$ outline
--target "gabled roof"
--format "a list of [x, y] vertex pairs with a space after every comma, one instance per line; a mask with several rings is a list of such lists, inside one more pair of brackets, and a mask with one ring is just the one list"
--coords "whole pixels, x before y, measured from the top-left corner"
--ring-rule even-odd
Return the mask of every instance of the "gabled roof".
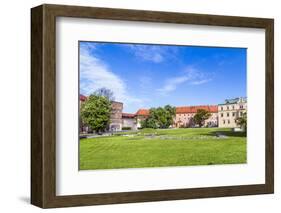
[[140, 109], [134, 114], [138, 115], [147, 116], [149, 115], [149, 110], [147, 109]]
[[218, 111], [218, 106], [216, 105], [204, 105], [200, 106], [188, 106], [176, 107], [176, 114], [191, 113], [196, 113], [198, 109], [203, 109], [209, 112], [213, 113], [217, 113]]

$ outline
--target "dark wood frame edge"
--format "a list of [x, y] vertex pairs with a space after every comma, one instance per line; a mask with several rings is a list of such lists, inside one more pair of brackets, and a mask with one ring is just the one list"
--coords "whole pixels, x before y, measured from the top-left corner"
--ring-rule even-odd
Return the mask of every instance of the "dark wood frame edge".
[[[261, 194], [274, 193], [274, 20], [272, 19], [226, 16], [209, 15], [133, 10], [104, 8], [83, 7], [59, 5], [46, 5], [46, 4], [31, 9], [31, 203], [39, 207], [45, 208], [90, 205], [125, 203], [171, 200], [214, 197], [246, 195]], [[138, 21], [186, 24], [258, 28], [264, 28], [266, 32], [266, 136], [266, 183], [257, 185], [229, 186], [188, 189], [178, 189], [151, 191], [112, 193], [101, 194], [56, 196], [56, 166], [55, 137], [56, 133], [55, 116], [56, 110], [55, 90], [56, 86], [55, 69], [55, 33], [56, 17], [60, 16], [67, 17]]]

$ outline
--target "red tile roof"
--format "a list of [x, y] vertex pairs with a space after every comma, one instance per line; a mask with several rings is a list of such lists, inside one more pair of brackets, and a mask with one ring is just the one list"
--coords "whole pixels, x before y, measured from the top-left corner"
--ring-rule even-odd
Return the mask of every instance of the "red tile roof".
[[[204, 109], [208, 111], [209, 112], [213, 113], [217, 113], [218, 111], [218, 106], [216, 105], [200, 105], [198, 106], [188, 106], [176, 107], [176, 114], [192, 113], [196, 113], [198, 109]], [[147, 109], [139, 109], [135, 114], [135, 115], [139, 115], [148, 116], [149, 114], [149, 110]]]
[[80, 94], [80, 101], [86, 101], [87, 99], [87, 97], [83, 95]]
[[149, 115], [149, 110], [147, 109], [140, 109], [134, 114], [138, 115], [147, 116]]
[[203, 109], [208, 111], [212, 113], [217, 113], [218, 111], [218, 106], [216, 105], [204, 105], [200, 106], [190, 106], [176, 107], [176, 114], [191, 113], [196, 113], [198, 109]]
[[134, 118], [135, 116], [135, 114], [129, 113], [122, 113], [122, 118]]

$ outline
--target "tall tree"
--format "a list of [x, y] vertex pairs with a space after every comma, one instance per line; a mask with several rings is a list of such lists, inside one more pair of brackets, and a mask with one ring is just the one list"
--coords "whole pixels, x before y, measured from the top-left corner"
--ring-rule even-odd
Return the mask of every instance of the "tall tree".
[[166, 112], [166, 125], [165, 125], [167, 128], [173, 124], [174, 123], [174, 119], [176, 115], [176, 108], [171, 106], [172, 105], [168, 105], [164, 106], [164, 108]]
[[93, 94], [89, 96], [89, 98], [82, 104], [81, 109], [81, 117], [83, 122], [91, 127], [91, 129], [99, 133], [100, 132], [104, 131], [107, 127], [109, 123], [110, 119], [111, 109], [111, 104], [110, 100], [106, 97]]
[[198, 109], [196, 114], [195, 114], [193, 119], [194, 119], [195, 124], [198, 124], [200, 128], [201, 127], [204, 125], [204, 121], [208, 119], [211, 115], [211, 113], [204, 109]]
[[115, 99], [113, 91], [112, 91], [109, 89], [104, 87], [102, 88], [97, 89], [94, 93], [94, 95], [98, 96], [102, 96], [107, 98], [108, 100], [112, 101], [116, 100]]

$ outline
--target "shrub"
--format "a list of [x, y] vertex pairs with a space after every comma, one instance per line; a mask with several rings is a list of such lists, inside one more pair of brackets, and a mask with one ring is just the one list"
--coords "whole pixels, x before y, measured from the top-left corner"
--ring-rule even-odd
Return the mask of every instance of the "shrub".
[[132, 130], [132, 128], [130, 127], [122, 127], [122, 130]]

